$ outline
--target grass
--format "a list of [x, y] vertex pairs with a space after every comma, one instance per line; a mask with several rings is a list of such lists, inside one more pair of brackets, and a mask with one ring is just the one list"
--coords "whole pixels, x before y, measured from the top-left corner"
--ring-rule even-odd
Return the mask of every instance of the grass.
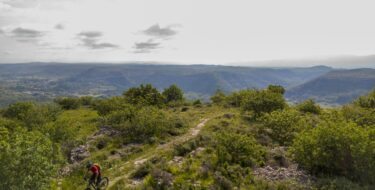
[[[126, 189], [123, 184], [129, 184], [129, 175], [135, 171], [137, 167], [133, 162], [145, 159], [149, 159], [156, 156], [171, 159], [173, 158], [174, 146], [168, 143], [184, 135], [185, 134], [181, 134], [178, 136], [171, 136], [167, 137], [160, 143], [165, 143], [168, 145], [152, 144], [143, 144], [139, 145], [139, 151], [129, 154], [129, 156], [118, 158], [111, 156], [111, 151], [116, 150], [120, 150], [123, 148], [120, 140], [115, 138], [107, 139], [107, 146], [100, 150], [93, 148], [91, 151], [91, 155], [89, 159], [102, 165], [103, 171], [103, 175], [109, 177], [111, 184], [114, 180], [118, 181], [110, 189]], [[73, 128], [75, 133], [75, 139], [82, 142], [86, 141], [87, 137], [92, 135], [98, 128], [98, 116], [96, 112], [92, 110], [83, 108], [83, 109], [65, 111], [58, 117], [58, 122], [62, 122], [67, 124]], [[221, 108], [214, 106], [206, 106], [200, 107], [188, 106], [186, 111], [182, 111], [181, 108], [165, 108], [164, 110], [169, 116], [177, 115], [187, 123], [187, 128], [183, 129], [182, 133], [185, 133], [192, 127], [196, 126], [204, 118], [211, 118], [224, 113]], [[62, 180], [62, 189], [77, 189], [84, 188], [86, 184], [82, 179], [84, 173], [83, 166], [81, 169], [77, 169], [69, 176]], [[180, 139], [175, 143], [180, 143], [184, 141], [184, 139]]]

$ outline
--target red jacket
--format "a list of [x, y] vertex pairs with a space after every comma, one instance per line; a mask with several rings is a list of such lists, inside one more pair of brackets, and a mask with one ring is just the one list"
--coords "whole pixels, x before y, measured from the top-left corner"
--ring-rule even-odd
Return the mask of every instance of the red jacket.
[[100, 169], [100, 167], [99, 166], [94, 164], [90, 169], [90, 170], [93, 174], [100, 175], [101, 174]]

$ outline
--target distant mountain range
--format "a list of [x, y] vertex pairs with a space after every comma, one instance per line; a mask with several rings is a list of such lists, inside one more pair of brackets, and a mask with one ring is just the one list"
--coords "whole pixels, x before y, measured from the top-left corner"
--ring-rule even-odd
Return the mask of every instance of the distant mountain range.
[[367, 92], [374, 87], [375, 75], [375, 69], [337, 70], [324, 66], [319, 66], [304, 68], [272, 68], [202, 65], [166, 65], [144, 64], [79, 64], [51, 63], [29, 63], [25, 64], [0, 64], [0, 92], [0, 105], [8, 104], [17, 100], [26, 100], [30, 99], [47, 100], [59, 96], [80, 96], [84, 95], [101, 96], [109, 96], [118, 95], [128, 88], [149, 82], [161, 90], [172, 84], [176, 84], [184, 90], [188, 98], [199, 98], [207, 100], [218, 88], [226, 92], [249, 88], [263, 88], [270, 84], [278, 84], [287, 88], [286, 97], [291, 101], [299, 101], [303, 99], [312, 97], [321, 102], [332, 104], [346, 103], [359, 95]]
[[343, 104], [351, 101], [361, 95], [365, 94], [371, 90], [371, 89], [375, 89], [375, 69], [354, 69], [352, 70], [333, 70], [316, 78], [298, 86], [290, 89], [287, 91], [286, 96], [290, 99], [296, 101], [300, 101], [307, 98], [311, 98], [317, 101], [322, 103], [335, 104]]

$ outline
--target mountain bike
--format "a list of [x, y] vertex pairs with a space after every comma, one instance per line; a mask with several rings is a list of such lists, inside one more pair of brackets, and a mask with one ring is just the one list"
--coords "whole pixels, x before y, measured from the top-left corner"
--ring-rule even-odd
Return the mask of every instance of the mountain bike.
[[[104, 190], [108, 187], [109, 183], [109, 181], [108, 177], [102, 177], [102, 178], [98, 186], [97, 187], [96, 183], [90, 183], [88, 187], [84, 190]], [[84, 180], [88, 182], [89, 180], [89, 178], [85, 178]]]

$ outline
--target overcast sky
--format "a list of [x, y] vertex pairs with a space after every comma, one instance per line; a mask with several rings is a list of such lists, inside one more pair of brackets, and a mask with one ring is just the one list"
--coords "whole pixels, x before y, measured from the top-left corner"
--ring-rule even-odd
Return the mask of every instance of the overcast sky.
[[56, 61], [61, 62], [89, 62], [162, 61], [183, 63], [216, 64], [246, 62], [265, 60], [300, 59], [321, 59], [342, 56], [355, 55], [359, 56], [375, 54], [375, 1], [371, 0], [309, 0], [171, 0], [0, 0], [0, 62]]

